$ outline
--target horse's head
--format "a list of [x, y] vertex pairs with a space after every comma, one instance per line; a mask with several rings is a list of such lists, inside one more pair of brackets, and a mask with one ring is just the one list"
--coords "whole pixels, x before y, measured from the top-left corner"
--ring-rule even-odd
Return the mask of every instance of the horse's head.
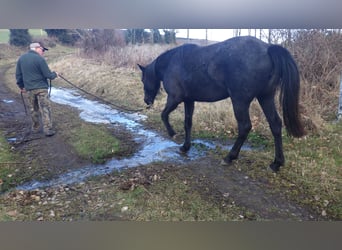
[[149, 106], [153, 105], [156, 96], [160, 88], [160, 80], [155, 73], [154, 67], [154, 63], [152, 63], [145, 67], [138, 64], [138, 65], [142, 72], [142, 80], [144, 87], [144, 99], [145, 103]]

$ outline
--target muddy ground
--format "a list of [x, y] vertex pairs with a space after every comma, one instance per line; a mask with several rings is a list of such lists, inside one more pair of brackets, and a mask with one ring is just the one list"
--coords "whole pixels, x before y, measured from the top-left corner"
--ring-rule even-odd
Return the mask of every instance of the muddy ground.
[[[180, 178], [192, 189], [197, 190], [205, 200], [219, 204], [234, 204], [241, 209], [240, 220], [321, 220], [320, 215], [316, 214], [311, 208], [300, 205], [288, 197], [285, 190], [275, 189], [267, 178], [252, 178], [239, 168], [239, 162], [245, 164], [252, 160], [243, 157], [232, 166], [222, 166], [220, 157], [215, 154], [210, 154], [204, 158], [188, 163], [181, 164], [172, 162], [151, 164], [147, 166], [140, 166], [134, 169], [124, 170], [125, 174], [106, 175], [95, 180], [102, 184], [115, 185], [122, 189], [130, 189], [133, 183], [127, 183], [127, 176], [135, 177], [138, 170], [140, 180], [133, 180], [143, 186], [147, 193], [152, 176], [157, 176], [161, 180], [164, 173], [171, 174]], [[52, 103], [53, 116], [57, 133], [51, 137], [46, 137], [42, 134], [34, 135], [30, 134], [30, 117], [26, 113], [19, 92], [13, 92], [7, 87], [3, 76], [8, 68], [4, 67], [1, 71], [0, 78], [0, 129], [7, 139], [16, 138], [16, 141], [10, 142], [13, 151], [19, 155], [21, 159], [17, 164], [18, 171], [27, 172], [23, 175], [26, 182], [33, 179], [44, 180], [50, 179], [68, 171], [90, 164], [89, 160], [81, 159], [67, 142], [68, 136], [66, 132], [69, 126], [72, 126], [70, 116], [78, 116], [78, 111], [67, 106]], [[7, 215], [16, 220], [45, 220], [38, 212], [30, 216], [30, 209], [36, 211], [29, 199], [39, 199], [41, 203], [35, 203], [35, 207], [44, 204], [43, 200], [48, 198], [51, 193], [57, 192], [56, 190], [50, 189], [33, 191], [22, 191], [14, 189], [0, 195], [4, 205], [16, 203], [17, 208], [7, 210]], [[65, 195], [63, 199], [74, 199], [90, 190], [88, 185], [76, 184], [65, 188], [70, 195]], [[106, 213], [101, 215], [97, 214], [93, 216], [88, 210], [88, 215], [82, 218], [86, 220], [115, 220], [128, 219], [123, 215]], [[128, 138], [125, 155], [131, 155], [137, 146], [130, 139], [130, 135], [118, 130], [113, 130], [112, 133], [119, 138]], [[91, 193], [88, 197], [95, 197], [97, 193]], [[132, 147], [128, 144], [132, 142]]]

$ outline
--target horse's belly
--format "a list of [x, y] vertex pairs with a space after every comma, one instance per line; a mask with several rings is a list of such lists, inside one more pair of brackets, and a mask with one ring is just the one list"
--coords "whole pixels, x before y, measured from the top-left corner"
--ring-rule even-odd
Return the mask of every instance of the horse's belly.
[[197, 102], [214, 102], [222, 100], [227, 98], [230, 96], [218, 96], [214, 97], [209, 97], [197, 98], [192, 99]]
[[213, 102], [228, 98], [229, 94], [226, 88], [221, 87], [221, 86], [214, 85], [209, 88], [205, 86], [200, 87], [193, 89], [189, 92], [189, 96], [192, 100], [202, 102]]

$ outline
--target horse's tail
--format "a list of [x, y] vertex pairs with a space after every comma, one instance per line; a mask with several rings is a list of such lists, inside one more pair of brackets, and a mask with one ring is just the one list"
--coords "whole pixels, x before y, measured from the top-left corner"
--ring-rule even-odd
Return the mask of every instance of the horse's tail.
[[272, 84], [277, 82], [281, 84], [280, 98], [280, 102], [282, 106], [283, 112], [283, 118], [286, 129], [289, 135], [296, 137], [302, 137], [305, 133], [303, 126], [300, 119], [299, 112], [299, 102], [300, 82], [300, 78], [298, 69], [296, 63], [291, 55], [288, 50], [280, 46], [276, 45], [271, 45], [268, 49], [268, 53], [273, 63], [273, 75], [271, 80]]

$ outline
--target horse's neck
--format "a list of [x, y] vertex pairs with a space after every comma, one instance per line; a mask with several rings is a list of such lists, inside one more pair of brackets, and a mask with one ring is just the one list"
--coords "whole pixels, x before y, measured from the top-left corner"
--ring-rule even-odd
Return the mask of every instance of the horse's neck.
[[158, 57], [157, 58], [154, 63], [154, 68], [156, 76], [161, 80], [163, 79], [164, 73], [165, 71], [168, 67], [172, 57], [178, 52], [179, 48], [179, 47], [172, 49], [165, 52]]
[[184, 58], [184, 55], [187, 54], [192, 53], [192, 51], [196, 48], [198, 48], [198, 46], [194, 44], [184, 44], [184, 45], [174, 48], [165, 52], [158, 57], [155, 61], [155, 72], [160, 72], [161, 76], [165, 70], [168, 66], [172, 58], [176, 56], [177, 57], [177, 61], [178, 63], [182, 63]]

